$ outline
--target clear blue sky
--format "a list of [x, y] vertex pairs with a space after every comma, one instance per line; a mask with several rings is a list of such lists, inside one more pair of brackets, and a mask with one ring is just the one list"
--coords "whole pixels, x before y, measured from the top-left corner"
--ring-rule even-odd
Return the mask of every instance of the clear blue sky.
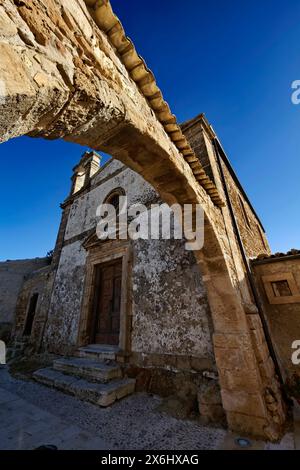
[[[292, 247], [300, 248], [300, 220], [299, 213], [300, 191], [300, 140], [299, 135], [300, 107], [291, 103], [291, 83], [300, 78], [299, 32], [300, 0], [281, 2], [270, 0], [243, 1], [239, 0], [184, 0], [152, 0], [151, 4], [143, 0], [112, 0], [113, 7], [123, 23], [127, 33], [133, 40], [139, 52], [153, 71], [166, 99], [180, 122], [204, 112], [216, 131], [237, 173], [265, 226], [273, 251], [285, 251]], [[85, 149], [62, 141], [52, 142], [22, 137], [1, 145], [0, 224], [0, 259], [12, 259], [45, 255], [54, 245], [60, 218], [59, 204], [68, 194], [72, 169]]]

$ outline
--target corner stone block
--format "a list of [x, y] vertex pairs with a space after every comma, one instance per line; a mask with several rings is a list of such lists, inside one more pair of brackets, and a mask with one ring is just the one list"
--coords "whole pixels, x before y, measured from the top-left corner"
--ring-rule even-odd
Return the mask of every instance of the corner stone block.
[[242, 334], [236, 335], [238, 334], [232, 333], [214, 333], [213, 338], [214, 346], [218, 348], [239, 349], [241, 345], [243, 346], [247, 345], [247, 347], [249, 347], [251, 343], [250, 344], [250, 339], [248, 335]]
[[262, 385], [257, 373], [254, 371], [247, 369], [237, 370], [232, 371], [228, 370], [222, 371], [219, 374], [220, 382], [223, 389], [228, 390], [235, 390], [239, 391], [244, 390], [248, 391], [250, 393], [255, 393], [262, 390]]
[[260, 318], [258, 314], [257, 315], [253, 314], [255, 315], [247, 315], [247, 318], [248, 324], [251, 330], [257, 330], [262, 329], [262, 323]]
[[266, 408], [261, 395], [257, 393], [256, 394], [252, 394], [242, 391], [231, 391], [222, 389], [221, 392], [224, 409], [228, 412], [233, 412], [240, 413], [254, 417], [266, 418]]
[[256, 360], [252, 349], [238, 348], [240, 349], [226, 348], [219, 348], [215, 347], [215, 356], [218, 368], [218, 370], [244, 370], [246, 369], [251, 370], [255, 370]]
[[270, 358], [270, 353], [266, 342], [263, 343], [255, 346], [255, 348], [256, 356], [259, 363], [268, 361], [269, 356]]
[[264, 332], [262, 328], [262, 327], [259, 328], [250, 330], [251, 336], [255, 341], [257, 345], [260, 345], [266, 342]]
[[266, 435], [265, 429], [267, 424], [265, 419], [260, 417], [253, 416], [249, 416], [244, 414], [232, 412], [227, 412], [226, 415], [229, 428], [241, 433], [247, 435], [247, 434], [259, 437], [265, 437]]
[[267, 360], [265, 362], [259, 363], [259, 367], [261, 374], [262, 378], [269, 379], [274, 376], [275, 372], [274, 364], [272, 358], [269, 356]]

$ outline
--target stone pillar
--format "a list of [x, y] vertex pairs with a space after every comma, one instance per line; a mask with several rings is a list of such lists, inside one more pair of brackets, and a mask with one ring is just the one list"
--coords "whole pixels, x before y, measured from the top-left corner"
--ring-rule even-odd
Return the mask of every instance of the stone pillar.
[[[214, 326], [213, 342], [216, 361], [220, 381], [222, 401], [230, 430], [237, 432], [275, 440], [280, 436], [285, 417], [282, 399], [278, 382], [275, 375], [274, 366], [267, 347], [261, 323], [258, 314], [254, 312], [250, 313], [242, 302], [242, 298], [237, 286], [235, 290], [228, 274], [224, 256], [212, 256], [213, 252], [217, 253], [215, 234], [211, 232], [210, 228], [206, 226], [206, 247], [196, 254], [206, 287]], [[215, 244], [215, 250], [211, 249]]]
[[99, 169], [100, 164], [101, 160], [101, 156], [97, 153], [94, 151], [90, 151], [92, 152], [87, 152], [85, 155], [85, 165], [87, 177], [90, 179]]

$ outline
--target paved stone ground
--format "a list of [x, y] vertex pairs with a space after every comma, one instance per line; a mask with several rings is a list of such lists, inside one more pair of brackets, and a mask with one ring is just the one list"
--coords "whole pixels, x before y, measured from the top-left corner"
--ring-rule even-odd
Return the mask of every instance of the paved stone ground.
[[89, 433], [85, 432], [77, 426], [69, 424], [47, 412], [21, 399], [16, 395], [6, 391], [5, 389], [0, 388], [0, 450], [22, 450], [33, 449], [46, 444], [54, 445], [61, 449], [79, 450], [102, 449], [106, 449], [107, 445], [103, 440], [93, 436]]
[[[73, 432], [82, 449], [84, 444], [80, 440], [78, 433], [82, 432], [93, 437], [92, 445], [94, 449], [98, 438], [101, 448], [116, 450], [131, 449], [193, 450], [202, 449], [213, 449], [218, 447], [226, 434], [225, 430], [202, 426], [196, 422], [182, 420], [178, 420], [156, 410], [161, 401], [158, 397], [154, 397], [141, 393], [135, 394], [116, 403], [112, 407], [101, 408], [31, 381], [17, 380], [9, 375], [6, 369], [0, 369], [0, 419], [3, 423], [0, 427], [0, 448], [4, 448], [3, 443], [7, 446], [6, 432], [20, 436], [25, 435], [31, 425], [32, 433], [43, 434], [42, 444], [56, 444], [55, 438], [63, 440], [57, 447], [62, 448], [74, 448], [71, 436], [68, 440], [68, 434]], [[32, 448], [36, 446], [33, 438], [22, 441], [22, 448]], [[19, 441], [13, 439], [11, 448], [19, 448]], [[34, 428], [30, 420], [38, 421], [39, 427]], [[7, 392], [12, 393], [13, 397], [9, 396]], [[50, 435], [54, 430], [54, 437]], [[6, 393], [9, 398], [5, 399]]]
[[[226, 448], [237, 448], [234, 443], [235, 436], [221, 429], [201, 425], [197, 422], [185, 420], [178, 420], [156, 410], [161, 402], [160, 398], [141, 393], [135, 394], [120, 401], [108, 408], [100, 408], [31, 381], [14, 379], [8, 372], [6, 368], [0, 368], [0, 449], [32, 449], [44, 444], [54, 444], [60, 449], [97, 449], [122, 450], [126, 449], [135, 450], [139, 449], [152, 450], [194, 450]], [[294, 448], [293, 434], [287, 434], [281, 443], [276, 445], [260, 442], [252, 442], [253, 448], [266, 449], [285, 449]]]

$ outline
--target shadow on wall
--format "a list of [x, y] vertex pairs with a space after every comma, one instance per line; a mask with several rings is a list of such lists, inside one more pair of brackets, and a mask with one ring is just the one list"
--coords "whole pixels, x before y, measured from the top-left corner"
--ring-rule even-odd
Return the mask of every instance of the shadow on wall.
[[7, 322], [1, 322], [0, 325], [0, 340], [4, 341], [7, 345], [9, 343], [11, 336], [12, 328], [12, 324]]
[[0, 365], [5, 365], [6, 363], [6, 346], [4, 341], [0, 340]]

